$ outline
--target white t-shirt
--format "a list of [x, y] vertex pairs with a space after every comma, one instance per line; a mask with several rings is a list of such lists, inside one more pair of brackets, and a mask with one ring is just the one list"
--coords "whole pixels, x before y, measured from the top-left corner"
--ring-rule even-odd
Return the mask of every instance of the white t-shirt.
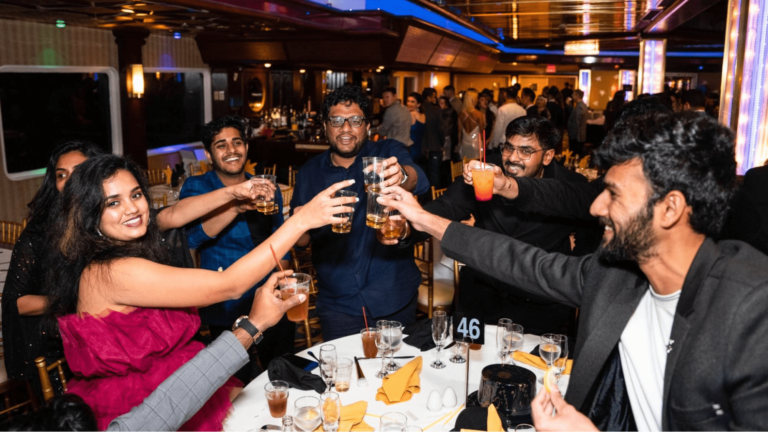
[[662, 296], [655, 293], [652, 288], [645, 294], [621, 335], [619, 346], [620, 356], [629, 399], [636, 424], [640, 431], [661, 431], [664, 377], [669, 341], [676, 308], [681, 291]]

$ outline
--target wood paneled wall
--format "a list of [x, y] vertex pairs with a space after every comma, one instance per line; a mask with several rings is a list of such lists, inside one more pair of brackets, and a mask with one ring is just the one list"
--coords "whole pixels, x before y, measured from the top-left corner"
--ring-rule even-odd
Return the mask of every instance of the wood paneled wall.
[[[50, 24], [4, 20], [0, 20], [0, 65], [87, 66], [109, 66], [118, 69], [117, 48], [111, 31], [70, 26], [60, 29]], [[205, 68], [197, 46], [191, 38], [174, 39], [170, 36], [151, 34], [143, 48], [143, 56], [145, 67]], [[27, 213], [26, 205], [32, 198], [42, 182], [42, 177], [20, 181], [10, 181], [2, 170], [0, 174], [0, 220], [21, 222]], [[0, 167], [3, 163], [3, 156], [0, 152]]]

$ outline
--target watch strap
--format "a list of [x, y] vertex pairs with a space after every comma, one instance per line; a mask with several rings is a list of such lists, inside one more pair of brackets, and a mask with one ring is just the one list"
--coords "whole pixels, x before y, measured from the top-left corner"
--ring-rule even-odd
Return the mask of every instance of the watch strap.
[[263, 333], [255, 326], [251, 323], [245, 314], [237, 319], [233, 326], [233, 330], [237, 328], [241, 328], [247, 332], [254, 340], [254, 343], [257, 344], [263, 339]]
[[402, 179], [400, 183], [400, 185], [404, 184], [407, 181], [408, 177], [407, 173], [402, 165], [401, 164], [400, 169], [401, 173], [403, 178]]

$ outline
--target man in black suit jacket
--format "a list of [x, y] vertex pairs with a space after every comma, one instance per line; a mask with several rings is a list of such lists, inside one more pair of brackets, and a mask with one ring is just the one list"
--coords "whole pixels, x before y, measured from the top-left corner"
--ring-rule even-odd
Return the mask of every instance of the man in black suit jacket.
[[[596, 254], [580, 258], [548, 253], [512, 239], [442, 219], [421, 209], [410, 195], [393, 187], [381, 203], [398, 209], [417, 228], [441, 239], [444, 253], [498, 278], [515, 281], [533, 292], [580, 308], [579, 338], [566, 400], [573, 407], [543, 393], [533, 402], [539, 430], [580, 428], [659, 430], [730, 429], [768, 430], [768, 368], [760, 354], [768, 349], [768, 318], [764, 312], [768, 303], [768, 257], [740, 241], [713, 241], [722, 228], [736, 186], [733, 133], [710, 118], [687, 113], [642, 116], [617, 126], [596, 155], [599, 165], [609, 169], [605, 177], [606, 188], [594, 201], [590, 210], [605, 226], [604, 242]], [[494, 180], [494, 193], [501, 193], [511, 182], [498, 171]], [[556, 417], [543, 416], [555, 400], [559, 408]]]

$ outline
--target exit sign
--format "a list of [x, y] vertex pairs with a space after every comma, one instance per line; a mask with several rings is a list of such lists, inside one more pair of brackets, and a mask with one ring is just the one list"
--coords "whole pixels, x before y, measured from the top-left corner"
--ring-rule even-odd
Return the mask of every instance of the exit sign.
[[552, 64], [550, 64], [546, 66], [546, 73], [556, 73], [556, 65]]

